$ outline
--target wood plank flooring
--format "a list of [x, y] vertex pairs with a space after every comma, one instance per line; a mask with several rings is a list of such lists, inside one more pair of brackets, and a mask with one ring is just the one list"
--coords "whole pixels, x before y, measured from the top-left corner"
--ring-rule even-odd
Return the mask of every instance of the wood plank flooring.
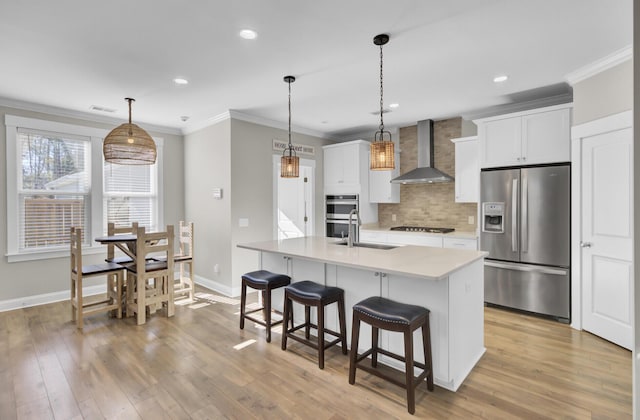
[[280, 349], [280, 335], [277, 328], [269, 345], [264, 340], [265, 332], [248, 321], [243, 331], [238, 328], [239, 300], [218, 295], [203, 288], [198, 288], [196, 302], [176, 306], [176, 317], [166, 318], [163, 311], [155, 313], [144, 326], [136, 326], [133, 318], [119, 320], [100, 313], [86, 319], [84, 332], [79, 332], [71, 321], [69, 302], [62, 302], [0, 313], [0, 419], [216, 419], [220, 418], [321, 419], [377, 419], [408, 418], [459, 419], [479, 418], [496, 419], [521, 418], [631, 419], [632, 415], [631, 353], [590, 334], [573, 330], [568, 325], [485, 307], [485, 345], [488, 350], [456, 394], [436, 386], [434, 393], [426, 392], [426, 384], [417, 391], [416, 416], [410, 416], [406, 410], [404, 390], [359, 370], [354, 387], [348, 384], [348, 359], [335, 347], [327, 352], [324, 371], [318, 370], [314, 350], [291, 341], [286, 352]]

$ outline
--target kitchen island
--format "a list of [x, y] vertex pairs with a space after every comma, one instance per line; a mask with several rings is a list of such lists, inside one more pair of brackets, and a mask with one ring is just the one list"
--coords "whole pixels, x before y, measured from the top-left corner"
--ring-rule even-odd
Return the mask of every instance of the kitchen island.
[[[400, 302], [424, 306], [431, 311], [430, 320], [435, 384], [455, 392], [484, 352], [483, 295], [484, 288], [483, 263], [486, 253], [473, 250], [446, 249], [420, 246], [401, 246], [388, 249], [357, 247], [350, 248], [333, 238], [315, 237], [304, 237], [291, 239], [240, 244], [239, 247], [260, 252], [260, 264], [262, 269], [291, 275], [293, 281], [311, 280], [325, 285], [342, 287], [345, 291], [345, 298], [347, 325], [347, 337], [351, 335], [352, 305], [370, 296], [381, 296]], [[403, 355], [403, 340], [401, 334], [380, 331], [380, 346]], [[360, 333], [360, 350], [368, 349], [371, 341], [371, 328], [363, 324]], [[337, 328], [337, 316], [334, 310], [328, 312], [326, 324], [328, 328]], [[414, 341], [416, 360], [422, 362], [421, 353], [422, 340], [416, 335]], [[282, 308], [282, 291], [275, 290], [272, 299], [274, 308]], [[394, 367], [402, 367], [396, 360], [381, 357], [380, 361]], [[296, 307], [296, 323], [303, 311]]]

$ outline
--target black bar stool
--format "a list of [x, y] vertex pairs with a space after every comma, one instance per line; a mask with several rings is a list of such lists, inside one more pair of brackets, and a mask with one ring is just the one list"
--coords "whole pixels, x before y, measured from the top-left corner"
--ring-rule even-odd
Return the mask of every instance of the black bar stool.
[[[389, 381], [407, 390], [407, 399], [408, 413], [415, 414], [415, 389], [426, 378], [428, 391], [434, 391], [429, 321], [429, 310], [419, 306], [400, 303], [381, 297], [370, 297], [354, 305], [353, 312], [352, 336], [350, 354], [349, 377], [349, 384], [355, 384], [356, 367]], [[405, 358], [378, 347], [378, 335], [379, 329], [390, 331], [400, 332], [404, 333]], [[382, 354], [400, 361], [405, 362], [405, 381], [402, 382], [377, 370], [377, 357], [378, 353]], [[360, 321], [366, 322], [372, 326], [372, 347], [361, 355], [357, 355], [359, 338]], [[413, 348], [413, 333], [418, 328], [422, 328], [423, 347], [425, 364], [414, 361]], [[359, 363], [364, 359], [371, 355], [371, 366]], [[414, 377], [414, 366], [424, 370], [418, 377]]]
[[[346, 328], [344, 298], [344, 290], [337, 287], [326, 286], [310, 281], [303, 281], [290, 284], [285, 289], [285, 295], [283, 319], [291, 320], [291, 328], [288, 328], [288, 321], [285, 325], [282, 336], [282, 350], [286, 350], [288, 337], [318, 350], [319, 368], [324, 369], [324, 351], [337, 343], [341, 343], [343, 354], [347, 355], [346, 336]], [[340, 333], [324, 328], [325, 306], [337, 302], [340, 328]], [[294, 327], [293, 316], [293, 301], [305, 305], [305, 323]], [[310, 306], [317, 307], [317, 325], [310, 323]], [[318, 330], [318, 341], [310, 340], [310, 327]], [[325, 333], [335, 336], [335, 340], [325, 343], [324, 338]], [[301, 328], [305, 328], [305, 337], [303, 338], [294, 333]]]
[[[242, 276], [241, 297], [240, 329], [244, 328], [245, 318], [266, 327], [266, 341], [271, 342], [271, 326], [279, 324], [282, 320], [271, 322], [271, 290], [289, 285], [291, 280], [289, 276], [282, 274], [278, 274], [263, 270], [259, 270], [247, 273]], [[246, 299], [247, 287], [262, 291], [263, 307], [246, 312]], [[252, 317], [248, 315], [262, 310], [264, 313], [264, 321]]]

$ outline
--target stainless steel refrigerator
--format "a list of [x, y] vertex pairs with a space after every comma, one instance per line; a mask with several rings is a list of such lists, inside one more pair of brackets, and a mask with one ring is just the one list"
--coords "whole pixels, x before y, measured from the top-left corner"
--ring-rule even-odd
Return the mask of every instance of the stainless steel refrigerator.
[[547, 166], [485, 170], [481, 171], [481, 223], [480, 248], [489, 253], [485, 261], [485, 299], [487, 303], [551, 316], [565, 322], [570, 321], [570, 165], [551, 165]]

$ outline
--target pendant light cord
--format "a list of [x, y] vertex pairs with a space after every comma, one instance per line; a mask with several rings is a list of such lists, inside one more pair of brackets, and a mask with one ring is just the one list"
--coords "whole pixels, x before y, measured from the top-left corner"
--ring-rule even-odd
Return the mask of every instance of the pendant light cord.
[[288, 97], [288, 110], [289, 114], [288, 127], [288, 135], [289, 149], [292, 149], [291, 136], [291, 80], [289, 80], [288, 83], [288, 92], [289, 90]]
[[384, 132], [383, 113], [383, 46], [381, 43], [380, 48], [380, 124], [379, 128], [382, 136], [383, 130]]

